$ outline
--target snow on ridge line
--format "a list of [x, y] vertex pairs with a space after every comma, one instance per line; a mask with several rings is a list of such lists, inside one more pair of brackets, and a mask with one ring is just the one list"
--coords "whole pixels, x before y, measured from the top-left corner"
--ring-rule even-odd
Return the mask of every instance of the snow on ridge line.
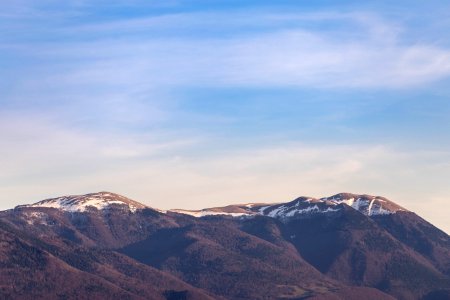
[[[267, 216], [275, 218], [278, 217], [282, 218], [291, 217], [296, 215], [314, 213], [322, 213], [335, 212], [341, 210], [328, 207], [325, 209], [320, 209], [317, 205], [313, 205], [302, 209], [295, 209], [289, 210], [289, 207], [283, 207], [283, 209], [279, 210], [275, 210], [268, 213]], [[290, 211], [286, 212], [286, 209]]]
[[[361, 197], [361, 196], [355, 199], [355, 197], [346, 198], [336, 197], [322, 198], [319, 200], [328, 201], [337, 204], [343, 203], [368, 216], [394, 214], [398, 211], [404, 211], [406, 210], [394, 203], [389, 204], [387, 200], [376, 196], [371, 196], [368, 198]], [[391, 209], [383, 206], [387, 204], [392, 205]]]
[[54, 208], [70, 212], [85, 212], [89, 208], [94, 208], [98, 210], [102, 210], [109, 209], [111, 205], [116, 205], [127, 206], [130, 212], [136, 212], [138, 208], [134, 205], [119, 200], [115, 200], [111, 194], [107, 193], [102, 193], [98, 195], [93, 195], [89, 197], [81, 196], [67, 196], [51, 199], [41, 201], [34, 204], [29, 205], [25, 205], [22, 207], [39, 207]]
[[223, 215], [235, 217], [249, 216], [253, 214], [247, 213], [234, 213], [215, 211], [207, 210], [193, 211], [177, 209], [169, 210], [169, 212], [184, 214], [196, 217], [212, 216], [217, 215]]
[[[334, 196], [319, 199], [306, 197], [300, 197], [291, 202], [275, 204], [251, 203], [235, 205], [237, 210], [233, 212], [229, 210], [229, 206], [222, 208], [211, 208], [200, 210], [191, 210], [175, 209], [166, 211], [155, 209], [161, 213], [173, 212], [190, 215], [196, 217], [219, 215], [235, 217], [251, 216], [262, 215], [282, 219], [298, 215], [305, 214], [326, 213], [340, 210], [336, 206], [340, 204], [345, 204], [362, 213], [367, 216], [371, 216], [392, 214], [404, 209], [382, 197], [365, 195], [347, 194], [339, 194]], [[84, 195], [67, 196], [44, 200], [34, 204], [28, 205], [24, 205], [21, 207], [49, 207], [71, 212], [84, 212], [90, 208], [100, 210], [108, 209], [113, 205], [119, 205], [128, 208], [129, 211], [133, 213], [146, 206], [125, 197], [113, 193], [105, 192], [101, 192]]]
[[193, 216], [198, 218], [206, 216], [215, 216], [222, 215], [234, 217], [256, 216], [260, 215], [263, 216], [267, 216], [273, 218], [282, 218], [291, 217], [297, 215], [303, 214], [326, 213], [339, 211], [341, 209], [335, 209], [331, 207], [327, 207], [326, 209], [321, 209], [316, 205], [310, 206], [306, 208], [300, 209], [293, 209], [286, 212], [289, 208], [283, 205], [282, 206], [273, 210], [268, 213], [264, 213], [265, 209], [269, 208], [271, 206], [265, 206], [261, 207], [258, 211], [249, 211], [246, 213], [234, 213], [219, 211], [205, 210], [193, 211], [178, 209], [168, 210], [171, 212], [189, 215]]
[[[258, 206], [251, 204], [238, 205], [246, 210], [246, 212], [240, 213], [231, 213], [223, 211], [217, 211], [217, 207], [213, 210], [207, 209], [197, 211], [181, 210], [169, 210], [176, 213], [187, 214], [196, 217], [201, 217], [209, 215], [226, 215], [236, 217], [261, 215], [281, 219], [292, 217], [297, 215], [335, 212], [341, 210], [335, 206], [342, 204], [347, 205], [365, 215], [371, 217], [371, 216], [395, 214], [398, 211], [407, 211], [394, 203], [382, 197], [363, 195], [352, 195], [347, 197], [342, 197], [341, 195], [317, 199], [313, 198], [301, 197], [289, 203], [282, 204], [264, 205]], [[310, 205], [305, 208], [304, 204]], [[304, 207], [300, 208], [301, 204]], [[323, 205], [326, 207], [321, 207]]]

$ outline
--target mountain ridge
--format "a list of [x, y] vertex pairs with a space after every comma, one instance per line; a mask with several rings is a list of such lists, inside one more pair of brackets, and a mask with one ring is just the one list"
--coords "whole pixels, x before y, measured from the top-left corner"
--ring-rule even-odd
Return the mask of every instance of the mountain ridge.
[[[450, 237], [412, 212], [383, 197], [345, 193], [322, 198], [300, 197], [285, 203], [254, 203], [231, 205], [194, 211], [197, 215], [192, 216], [192, 211], [158, 210], [120, 195], [108, 191], [83, 195], [67, 196], [48, 199], [0, 212], [0, 229], [5, 231], [0, 246], [0, 253], [9, 264], [0, 264], [0, 279], [26, 295], [38, 288], [42, 299], [46, 298], [45, 287], [26, 275], [32, 273], [45, 278], [54, 278], [55, 272], [65, 278], [55, 266], [68, 266], [76, 272], [67, 275], [86, 294], [86, 281], [76, 279], [86, 273], [102, 279], [92, 283], [98, 291], [114, 290], [131, 299], [148, 298], [149, 293], [157, 293], [156, 299], [177, 300], [203, 298], [242, 300], [247, 299], [401, 299], [432, 299], [437, 295], [450, 295]], [[162, 288], [154, 284], [157, 277], [172, 278]], [[15, 274], [19, 285], [14, 285], [11, 268], [18, 262], [21, 266]], [[0, 295], [12, 295], [14, 289], [8, 285], [0, 289]], [[70, 299], [81, 296], [66, 289], [59, 290]], [[29, 253], [46, 253], [43, 262]], [[14, 248], [18, 259], [10, 260]], [[105, 292], [103, 299], [112, 299], [112, 295]], [[43, 266], [36, 271], [33, 266]]]
[[409, 211], [386, 198], [379, 196], [374, 196], [363, 194], [340, 193], [329, 197], [317, 198], [301, 196], [290, 202], [286, 203], [253, 203], [229, 205], [222, 207], [207, 208], [199, 210], [173, 209], [167, 211], [173, 212], [187, 214], [197, 217], [201, 217], [209, 215], [226, 215], [236, 217], [259, 215], [263, 215], [283, 219], [297, 215], [312, 213], [324, 213], [333, 212], [339, 210], [339, 204], [345, 204], [368, 216], [391, 214], [400, 211]]

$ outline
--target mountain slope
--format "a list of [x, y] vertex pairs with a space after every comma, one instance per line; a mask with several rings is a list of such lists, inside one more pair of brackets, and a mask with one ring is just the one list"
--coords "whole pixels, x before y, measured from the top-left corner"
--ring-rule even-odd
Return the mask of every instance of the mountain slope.
[[424, 257], [438, 269], [446, 275], [450, 276], [450, 237], [446, 234], [412, 212], [404, 212], [392, 215], [380, 216], [373, 219], [377, 224], [383, 228], [398, 240], [413, 249]]
[[[375, 287], [391, 294], [401, 299], [412, 299], [417, 298], [432, 290], [450, 286], [450, 281], [429, 262], [420, 255], [393, 237], [370, 219], [351, 208], [347, 207], [331, 215], [319, 215], [307, 218], [297, 218], [285, 223], [285, 236], [290, 238], [291, 242], [305, 259], [323, 273], [344, 283]], [[413, 272], [414, 276], [410, 276]]]
[[56, 299], [61, 297], [71, 299], [202, 299], [217, 299], [181, 281], [170, 275], [148, 266], [139, 263], [114, 251], [92, 247], [79, 246], [62, 236], [45, 236], [41, 239], [37, 237], [31, 232], [2, 221], [0, 223], [0, 256], [1, 260], [0, 277], [2, 284], [0, 291], [0, 296], [15, 299]]
[[172, 273], [189, 283], [230, 299], [259, 299], [264, 297], [275, 299], [282, 297], [299, 297], [320, 292], [339, 289], [340, 285], [329, 280], [301, 259], [296, 253], [254, 237], [239, 230], [233, 222], [219, 219], [213, 220], [193, 220], [188, 225], [174, 229], [164, 229], [145, 240], [123, 248], [121, 252], [142, 262]]

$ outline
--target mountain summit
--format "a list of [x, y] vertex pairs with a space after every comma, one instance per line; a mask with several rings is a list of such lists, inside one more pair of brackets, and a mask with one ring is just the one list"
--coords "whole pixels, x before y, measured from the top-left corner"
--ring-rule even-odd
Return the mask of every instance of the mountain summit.
[[39, 207], [56, 208], [64, 211], [73, 212], [82, 212], [93, 209], [100, 210], [108, 209], [113, 206], [126, 208], [134, 213], [138, 209], [142, 209], [146, 207], [145, 205], [120, 195], [114, 193], [102, 191], [97, 193], [92, 193], [84, 195], [75, 195], [65, 196], [43, 200], [31, 205], [24, 205], [21, 207]]
[[368, 216], [378, 215], [389, 214], [395, 213], [399, 211], [407, 211], [407, 210], [386, 198], [380, 196], [362, 195], [347, 193], [340, 193], [333, 196], [319, 199], [323, 201], [328, 201], [332, 203], [337, 204], [344, 203], [359, 211]]

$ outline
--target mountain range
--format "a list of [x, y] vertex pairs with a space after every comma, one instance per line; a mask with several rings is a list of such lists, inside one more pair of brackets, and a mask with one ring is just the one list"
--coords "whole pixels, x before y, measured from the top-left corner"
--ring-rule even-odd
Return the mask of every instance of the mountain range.
[[412, 212], [383, 197], [345, 193], [323, 198], [300, 197], [290, 202], [273, 204], [253, 203], [193, 210], [159, 210], [110, 192], [101, 192], [84, 195], [58, 197], [0, 212], [0, 299], [161, 299], [172, 300], [195, 299], [373, 299], [450, 299], [450, 236]]

